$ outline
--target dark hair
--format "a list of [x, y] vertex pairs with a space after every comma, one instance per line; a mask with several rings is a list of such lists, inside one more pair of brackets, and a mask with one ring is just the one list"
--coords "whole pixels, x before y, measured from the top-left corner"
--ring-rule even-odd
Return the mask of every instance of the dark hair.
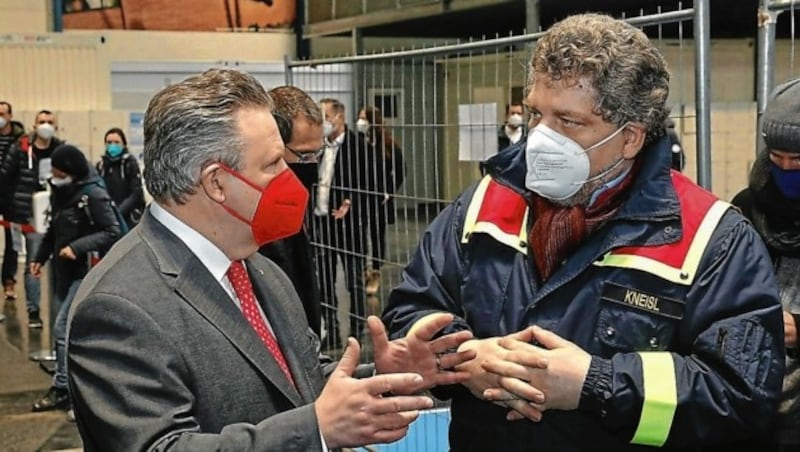
[[379, 108], [372, 106], [368, 106], [364, 107], [365, 116], [371, 125], [368, 133], [371, 139], [376, 145], [382, 143], [384, 155], [391, 159], [394, 147], [399, 145], [394, 139], [390, 131], [384, 126], [384, 122], [382, 114]]
[[14, 113], [13, 112], [12, 106], [9, 102], [5, 101], [0, 101], [0, 105], [4, 105], [7, 106], [8, 110], [8, 112], [10, 115]]
[[43, 109], [39, 111], [38, 111], [35, 116], [35, 121], [37, 121], [39, 116], [43, 114], [46, 115], [53, 115], [53, 112], [49, 110]]
[[297, 87], [285, 85], [271, 89], [269, 93], [274, 102], [273, 115], [281, 115], [292, 124], [297, 117], [302, 117], [312, 124], [321, 126], [323, 122], [323, 115], [318, 103], [313, 100], [307, 93]]
[[511, 102], [506, 104], [505, 109], [505, 114], [508, 115], [510, 110], [511, 106], [523, 106], [523, 103], [520, 101], [513, 101]]
[[280, 136], [285, 144], [291, 142], [292, 130], [292, 122], [281, 114], [280, 115], [277, 111], [273, 111], [273, 116], [276, 122]]
[[125, 133], [119, 128], [115, 127], [110, 129], [105, 133], [104, 138], [104, 142], [110, 134], [115, 134], [119, 135], [121, 139], [124, 146], [127, 146], [127, 141]]
[[322, 104], [331, 104], [332, 106], [333, 111], [338, 114], [343, 113], [344, 113], [345, 109], [345, 106], [339, 100], [331, 98], [324, 98], [319, 102]]

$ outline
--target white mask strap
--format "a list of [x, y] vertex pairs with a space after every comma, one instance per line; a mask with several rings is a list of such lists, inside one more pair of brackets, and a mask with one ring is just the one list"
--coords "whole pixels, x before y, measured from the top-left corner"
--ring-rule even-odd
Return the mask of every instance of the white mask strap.
[[588, 152], [597, 148], [603, 145], [612, 139], [628, 126], [630, 122], [626, 122], [620, 127], [610, 135], [589, 147], [584, 149], [584, 152]]

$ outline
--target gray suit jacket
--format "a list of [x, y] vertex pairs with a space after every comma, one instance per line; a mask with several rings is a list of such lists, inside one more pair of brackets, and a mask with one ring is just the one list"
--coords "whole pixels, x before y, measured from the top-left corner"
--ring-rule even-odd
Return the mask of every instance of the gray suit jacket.
[[85, 279], [71, 308], [68, 347], [68, 363], [70, 388], [78, 426], [86, 451], [134, 451], [145, 450], [198, 451], [214, 450], [303, 451], [322, 450], [313, 403], [323, 384], [323, 375], [318, 358], [318, 338], [308, 327], [301, 304], [287, 277], [270, 261], [256, 254], [246, 261], [257, 297], [271, 324], [287, 360], [297, 386], [295, 390], [229, 296], [186, 245], [147, 212], [139, 226], [126, 235]]

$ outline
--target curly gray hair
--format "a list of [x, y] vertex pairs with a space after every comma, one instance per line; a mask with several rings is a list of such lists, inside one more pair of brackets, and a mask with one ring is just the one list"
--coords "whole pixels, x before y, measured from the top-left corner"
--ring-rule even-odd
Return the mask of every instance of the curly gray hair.
[[530, 64], [528, 90], [535, 84], [537, 74], [546, 74], [550, 79], [576, 82], [580, 79], [588, 79], [596, 91], [595, 112], [605, 120], [619, 126], [629, 121], [643, 123], [647, 130], [646, 143], [651, 141], [664, 133], [664, 122], [670, 112], [666, 104], [669, 93], [669, 73], [663, 56], [642, 31], [620, 20], [600, 14], [581, 14], [568, 17], [555, 24], [539, 39]]

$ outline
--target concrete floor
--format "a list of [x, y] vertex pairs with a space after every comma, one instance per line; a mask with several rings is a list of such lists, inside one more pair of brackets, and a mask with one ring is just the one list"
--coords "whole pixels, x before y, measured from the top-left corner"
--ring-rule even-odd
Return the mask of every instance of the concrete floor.
[[0, 324], [0, 450], [10, 452], [52, 451], [81, 450], [81, 443], [75, 424], [68, 421], [65, 412], [60, 410], [40, 413], [31, 412], [32, 403], [47, 392], [52, 382], [51, 376], [39, 367], [38, 363], [29, 359], [29, 353], [50, 349], [49, 308], [43, 305], [41, 315], [45, 326], [41, 329], [28, 329], [27, 324], [27, 312], [25, 306], [23, 284], [17, 283], [17, 300], [0, 301], [3, 305], [2, 314], [6, 317]]
[[[75, 424], [68, 421], [64, 411], [31, 413], [32, 403], [47, 392], [51, 384], [51, 376], [41, 369], [38, 363], [29, 359], [29, 353], [51, 349], [50, 334], [50, 310], [47, 302], [42, 302], [41, 315], [44, 325], [43, 329], [28, 329], [22, 274], [24, 262], [20, 262], [16, 288], [17, 300], [0, 300], [3, 305], [0, 317], [5, 314], [5, 319], [0, 322], [0, 451], [7, 452], [56, 451], [81, 452], [81, 443]], [[431, 219], [424, 216], [420, 218], [405, 218], [387, 228], [387, 249], [386, 262], [381, 270], [381, 284], [378, 294], [367, 299], [368, 313], [379, 315], [391, 288], [399, 282], [403, 267], [410, 257], [424, 226]], [[339, 317], [342, 325], [348, 325], [349, 305], [342, 269], [340, 264], [337, 273], [337, 291], [340, 302]], [[371, 341], [362, 339], [362, 361], [372, 361]], [[42, 287], [43, 299], [48, 291], [45, 274]], [[347, 335], [347, 326], [341, 333]]]

